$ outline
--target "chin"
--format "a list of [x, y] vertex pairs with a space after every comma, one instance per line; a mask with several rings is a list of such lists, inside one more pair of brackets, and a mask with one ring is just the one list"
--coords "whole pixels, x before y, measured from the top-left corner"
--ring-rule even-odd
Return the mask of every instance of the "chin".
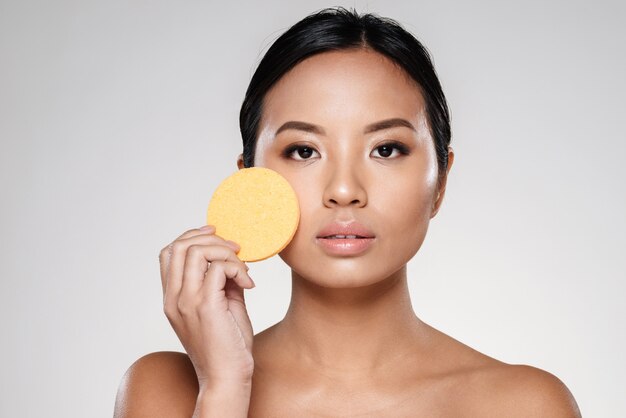
[[279, 254], [282, 260], [291, 268], [293, 277], [300, 278], [317, 286], [328, 288], [359, 288], [376, 285], [406, 275], [406, 265], [420, 249], [426, 234], [426, 228], [422, 227], [403, 234], [399, 231], [391, 231], [388, 235], [396, 238], [379, 240], [368, 252], [354, 256], [333, 256], [328, 254], [309, 240], [300, 238], [297, 233], [293, 240]]
[[362, 257], [344, 258], [334, 258], [323, 263], [315, 262], [311, 259], [299, 258], [299, 261], [292, 259], [289, 254], [279, 253], [282, 260], [291, 268], [293, 276], [307, 281], [317, 286], [336, 289], [346, 288], [360, 288], [375, 285], [403, 272], [406, 266], [401, 260], [387, 261], [387, 263], [373, 262]]

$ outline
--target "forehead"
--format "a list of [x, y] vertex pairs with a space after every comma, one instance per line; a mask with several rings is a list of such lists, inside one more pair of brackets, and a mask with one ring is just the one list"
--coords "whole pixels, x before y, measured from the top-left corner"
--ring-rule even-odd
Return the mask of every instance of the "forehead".
[[363, 122], [393, 117], [402, 117], [416, 121], [421, 117], [424, 109], [424, 101], [419, 86], [405, 71], [384, 55], [370, 50], [359, 49], [327, 52], [314, 55], [297, 64], [278, 81], [266, 95], [263, 108], [262, 124], [274, 125], [286, 120], [330, 121], [334, 120]]

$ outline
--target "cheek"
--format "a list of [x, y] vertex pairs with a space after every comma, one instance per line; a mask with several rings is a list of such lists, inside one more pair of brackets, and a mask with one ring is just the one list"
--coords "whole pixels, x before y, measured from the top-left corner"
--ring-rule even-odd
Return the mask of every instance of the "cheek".
[[297, 196], [300, 209], [300, 221], [295, 238], [298, 238], [299, 232], [311, 229], [314, 213], [322, 208], [321, 193], [319, 186], [314, 182], [310, 180], [312, 176], [306, 177], [299, 176], [295, 178], [292, 176], [287, 178], [294, 189]]
[[[395, 223], [399, 225], [409, 223], [421, 222], [424, 219], [429, 219], [430, 211], [433, 201], [433, 194], [435, 186], [434, 182], [424, 176], [423, 172], [414, 172], [399, 176], [395, 176], [392, 181], [386, 181], [380, 182], [371, 190], [369, 200], [372, 206], [376, 206], [379, 212], [388, 218], [393, 215], [398, 218]], [[381, 178], [387, 178], [390, 176], [381, 176]]]
[[425, 180], [423, 174], [417, 174], [394, 179], [393, 184], [381, 185], [377, 190], [377, 195], [372, 197], [371, 203], [376, 206], [376, 212], [380, 221], [379, 227], [384, 227], [384, 242], [381, 242], [385, 257], [397, 264], [407, 263], [419, 250], [425, 238], [431, 217], [433, 200], [432, 196], [435, 185], [430, 181]]
[[300, 210], [300, 219], [297, 230], [292, 242], [296, 241], [306, 233], [310, 233], [314, 229], [313, 225], [315, 212], [320, 210], [322, 206], [320, 183], [317, 175], [309, 173], [307, 174], [302, 170], [295, 169], [275, 159], [267, 159], [264, 166], [274, 170], [283, 176], [293, 188], [297, 198]]

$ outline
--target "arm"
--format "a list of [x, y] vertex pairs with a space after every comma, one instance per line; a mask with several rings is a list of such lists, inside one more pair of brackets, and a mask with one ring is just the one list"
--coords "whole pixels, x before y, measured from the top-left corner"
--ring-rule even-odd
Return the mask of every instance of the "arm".
[[513, 365], [505, 376], [493, 390], [494, 399], [498, 399], [496, 409], [497, 413], [493, 416], [521, 417], [564, 418], [581, 418], [581, 413], [574, 397], [565, 384], [557, 376], [538, 368], [526, 365]]
[[155, 352], [140, 358], [129, 368], [122, 379], [117, 394], [114, 411], [114, 418], [190, 418], [234, 417], [247, 417], [250, 395], [250, 387], [241, 386], [238, 391], [227, 389], [227, 386], [199, 391], [198, 381], [192, 364], [186, 354], [174, 352]]
[[202, 390], [198, 395], [195, 411], [192, 418], [221, 418], [225, 417], [236, 418], [247, 418], [249, 407], [251, 391], [251, 385], [225, 386], [221, 388]]

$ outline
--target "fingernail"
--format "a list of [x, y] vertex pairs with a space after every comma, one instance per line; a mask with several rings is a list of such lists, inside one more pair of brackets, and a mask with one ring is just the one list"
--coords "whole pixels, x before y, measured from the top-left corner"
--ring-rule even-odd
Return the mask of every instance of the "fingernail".
[[200, 228], [198, 229], [203, 230], [207, 230], [213, 228], [213, 225], [205, 225]]
[[226, 242], [237, 250], [238, 249], [240, 249], [240, 245], [233, 241], [229, 240], [226, 241]]
[[255, 283], [250, 276], [248, 276], [250, 280], [252, 283], [252, 288], [256, 287], [256, 284]]

